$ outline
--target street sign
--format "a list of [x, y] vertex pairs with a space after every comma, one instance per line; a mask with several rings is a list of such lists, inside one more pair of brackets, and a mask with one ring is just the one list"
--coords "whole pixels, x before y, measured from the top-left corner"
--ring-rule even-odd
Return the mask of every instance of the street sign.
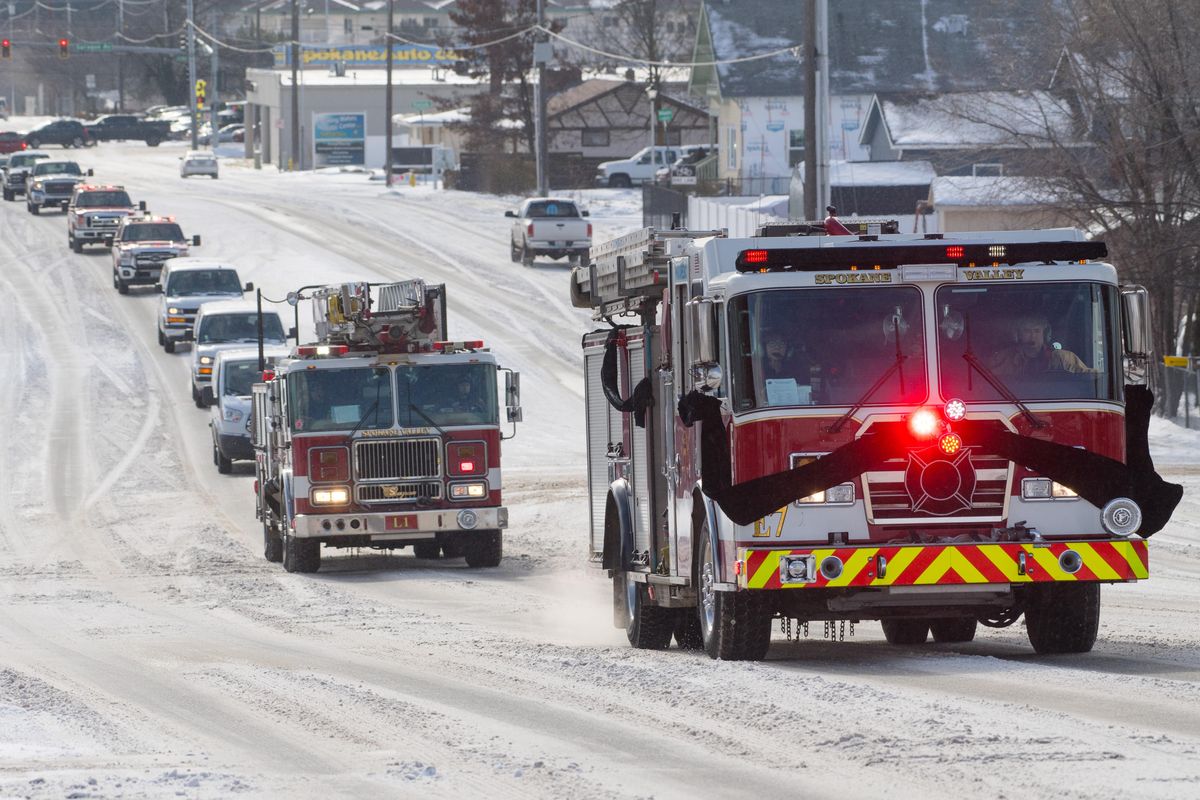
[[429, 100], [420, 99], [412, 101], [412, 107], [417, 110], [422, 111], [432, 108], [433, 103]]
[[71, 49], [77, 53], [109, 53], [113, 51], [113, 45], [110, 43], [75, 42], [71, 44]]
[[1190, 365], [1190, 359], [1185, 356], [1163, 356], [1163, 362], [1165, 366], [1172, 367], [1188, 368]]
[[667, 123], [671, 121], [674, 115], [674, 109], [668, 107], [666, 108], [662, 108], [657, 111], [657, 117], [659, 122]]

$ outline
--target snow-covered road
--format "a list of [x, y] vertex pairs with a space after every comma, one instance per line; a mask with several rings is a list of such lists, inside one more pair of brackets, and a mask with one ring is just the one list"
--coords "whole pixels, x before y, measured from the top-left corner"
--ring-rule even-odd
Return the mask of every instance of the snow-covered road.
[[[119, 183], [205, 240], [196, 254], [227, 259], [273, 299], [303, 284], [419, 276], [449, 285], [452, 336], [483, 338], [522, 378], [526, 422], [505, 450], [506, 503], [512, 511], [502, 567], [484, 571], [402, 555], [331, 556], [317, 575], [290, 575], [262, 559], [248, 464], [220, 476], [212, 465], [207, 415], [190, 404], [185, 352], [168, 356], [154, 343], [155, 294], [112, 290], [106, 251], [69, 252], [61, 215], [30, 216], [21, 202], [0, 205], [0, 412], [8, 430], [0, 454], [0, 797], [840, 797], [963, 797], [1195, 798], [1200, 784], [1200, 435], [1155, 421], [1152, 444], [1164, 474], [1189, 488], [1172, 524], [1151, 541], [1151, 581], [1106, 589], [1097, 648], [1083, 657], [1035, 657], [1021, 627], [985, 630], [969, 645], [888, 646], [875, 623], [860, 625], [846, 642], [777, 640], [765, 664], [717, 663], [700, 653], [634, 651], [611, 625], [610, 586], [584, 563], [587, 519], [579, 339], [591, 320], [568, 303], [565, 264], [541, 260], [530, 270], [509, 262], [503, 198], [403, 187], [390, 192], [358, 175], [281, 175], [226, 160], [220, 181], [177, 178], [178, 148], [111, 144], [76, 154], [101, 180]], [[600, 240], [640, 224], [632, 194], [585, 194]]]

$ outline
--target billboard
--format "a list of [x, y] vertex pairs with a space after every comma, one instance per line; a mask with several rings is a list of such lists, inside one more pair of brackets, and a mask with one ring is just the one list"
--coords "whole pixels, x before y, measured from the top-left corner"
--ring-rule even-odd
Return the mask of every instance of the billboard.
[[[332, 66], [341, 62], [352, 67], [386, 67], [387, 53], [385, 45], [300, 45], [301, 58], [300, 66]], [[393, 43], [393, 66], [399, 68], [417, 66], [450, 65], [461, 59], [451, 50], [430, 46]], [[289, 45], [277, 45], [272, 48], [275, 67], [291, 66]]]
[[314, 151], [313, 164], [315, 168], [330, 166], [365, 165], [365, 141], [366, 135], [365, 113], [313, 113], [313, 145]]

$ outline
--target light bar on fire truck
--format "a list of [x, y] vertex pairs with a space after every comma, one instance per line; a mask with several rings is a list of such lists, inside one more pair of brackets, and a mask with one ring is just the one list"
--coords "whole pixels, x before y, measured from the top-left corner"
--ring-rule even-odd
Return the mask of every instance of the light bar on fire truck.
[[[1107, 257], [1107, 248], [1103, 242], [1083, 242], [955, 243], [938, 239], [919, 243], [891, 244], [885, 243], [830, 247], [747, 249], [738, 254], [736, 265], [738, 272], [811, 271], [838, 269], [893, 269], [905, 264], [926, 264], [945, 263], [965, 267], [1007, 264], [1065, 262], [1082, 262]], [[860, 237], [859, 242], [871, 241], [872, 237]]]

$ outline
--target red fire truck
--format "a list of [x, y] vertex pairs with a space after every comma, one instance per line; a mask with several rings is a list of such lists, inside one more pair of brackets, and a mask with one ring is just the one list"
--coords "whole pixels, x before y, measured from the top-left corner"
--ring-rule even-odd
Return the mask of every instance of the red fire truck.
[[892, 644], [970, 641], [981, 624], [1000, 628], [1025, 617], [1030, 643], [1040, 653], [1088, 651], [1097, 637], [1101, 585], [1148, 578], [1147, 537], [1164, 526], [1183, 492], [1154, 473], [1146, 435], [1152, 397], [1143, 383], [1149, 348], [1148, 299], [1142, 287], [1121, 285], [1103, 246], [1072, 230], [907, 235], [881, 224], [849, 224], [849, 235], [827, 235], [819, 222], [766, 226], [754, 238], [728, 239], [722, 231], [640, 230], [596, 247], [571, 277], [572, 300], [609, 325], [584, 337], [592, 559], [614, 582], [614, 622], [637, 648], [702, 647], [715, 659], [763, 659], [775, 622], [787, 635], [821, 622], [827, 635], [861, 620], [878, 620]]
[[497, 374], [505, 373], [506, 422], [520, 422], [519, 375], [500, 366], [481, 341], [447, 340], [445, 287], [412, 280], [388, 285], [349, 283], [289, 295], [289, 302], [311, 301], [317, 341], [296, 347], [292, 356], [279, 361], [253, 389], [252, 436], [256, 457], [257, 514], [263, 524], [265, 557], [292, 572], [316, 572], [320, 567], [321, 547], [391, 549], [412, 545], [419, 558], [464, 556], [469, 567], [495, 567], [500, 563], [508, 510], [501, 503], [501, 442], [504, 437], [498, 404]]

